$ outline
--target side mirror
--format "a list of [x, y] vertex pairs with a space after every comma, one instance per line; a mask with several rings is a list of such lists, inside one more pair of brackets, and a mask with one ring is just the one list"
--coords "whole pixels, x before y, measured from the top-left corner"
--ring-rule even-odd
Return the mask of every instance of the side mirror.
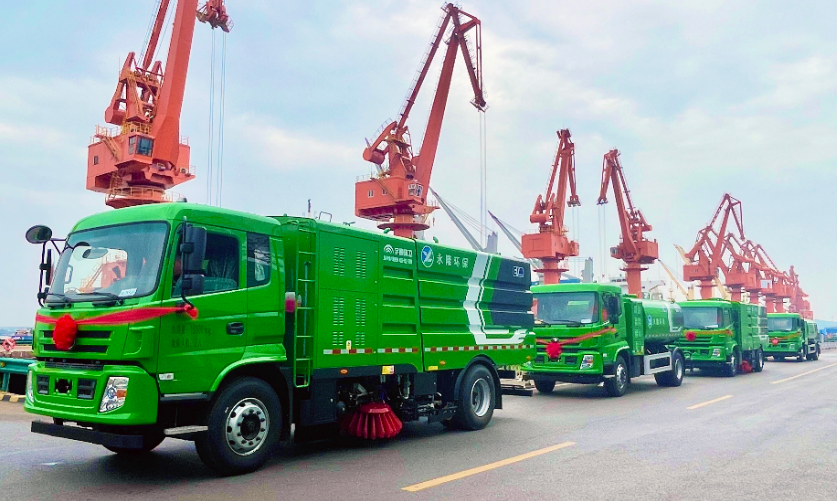
[[37, 225], [28, 229], [25, 234], [26, 241], [32, 244], [42, 244], [50, 241], [52, 237], [52, 231], [49, 227], [42, 225]]
[[198, 227], [185, 223], [183, 226], [183, 236], [180, 247], [182, 273], [181, 284], [182, 296], [191, 295], [198, 295], [203, 292], [204, 284], [204, 277], [203, 262], [205, 258], [206, 250], [206, 240], [207, 238], [206, 229]]
[[607, 307], [611, 323], [617, 323], [621, 314], [621, 302], [619, 296], [613, 295], [608, 298], [608, 302]]

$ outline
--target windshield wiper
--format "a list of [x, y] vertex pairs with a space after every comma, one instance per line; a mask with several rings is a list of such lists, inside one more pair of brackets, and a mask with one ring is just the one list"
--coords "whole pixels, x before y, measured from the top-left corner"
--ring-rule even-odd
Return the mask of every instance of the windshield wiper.
[[124, 299], [116, 294], [108, 292], [98, 291], [94, 291], [87, 293], [81, 293], [77, 296], [99, 295], [104, 297], [106, 301], [99, 301], [93, 304], [118, 304], [120, 305], [124, 303]]
[[[45, 301], [48, 307], [55, 307], [71, 305], [72, 301], [63, 294], [59, 293], [49, 292]], [[60, 299], [57, 301], [50, 301], [49, 298], [51, 297], [55, 297]]]
[[557, 319], [553, 319], [548, 322], [540, 321], [545, 325], [549, 326], [558, 325], [566, 325], [575, 327], [579, 327], [583, 325], [582, 323], [574, 320]]

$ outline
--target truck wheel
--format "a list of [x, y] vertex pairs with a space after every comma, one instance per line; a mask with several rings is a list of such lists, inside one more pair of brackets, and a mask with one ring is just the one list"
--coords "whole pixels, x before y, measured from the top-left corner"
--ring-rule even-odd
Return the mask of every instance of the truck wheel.
[[108, 450], [117, 454], [127, 456], [140, 455], [145, 454], [150, 452], [162, 443], [165, 438], [165, 436], [161, 434], [150, 435], [144, 436], [144, 442], [143, 447], [139, 449], [123, 448], [119, 447], [103, 446]]
[[282, 428], [282, 409], [280, 400], [270, 385], [260, 379], [247, 377], [232, 382], [220, 392], [210, 410], [207, 423], [208, 429], [196, 442], [196, 449], [200, 458], [209, 468], [222, 475], [232, 475], [254, 471], [263, 465], [270, 457], [272, 451], [280, 436]]
[[677, 387], [681, 385], [683, 380], [685, 361], [683, 355], [678, 351], [675, 355], [672, 364], [672, 369], [669, 371], [654, 374], [655, 380], [659, 386], [670, 387]]
[[753, 368], [754, 372], [762, 372], [765, 364], [764, 355], [763, 349], [759, 348], [755, 353], [754, 360], [754, 364]]
[[813, 361], [819, 360], [819, 358], [821, 351], [820, 345], [818, 342], [814, 351], [811, 355], [811, 360], [815, 360]]
[[736, 376], [740, 362], [740, 358], [737, 351], [734, 351], [731, 357], [731, 360], [724, 369], [724, 375], [727, 377], [732, 377]]
[[617, 359], [614, 369], [614, 377], [604, 380], [604, 386], [609, 396], [616, 397], [622, 397], [626, 392], [629, 381], [628, 374], [628, 369], [624, 357], [620, 355]]
[[556, 382], [553, 380], [539, 379], [535, 379], [535, 386], [539, 393], [548, 394], [553, 392]]
[[490, 422], [496, 405], [495, 384], [492, 374], [486, 367], [477, 364], [471, 366], [463, 377], [456, 402], [457, 408], [453, 421], [457, 428], [470, 431], [482, 429]]
[[803, 346], [800, 350], [799, 354], [797, 356], [797, 361], [799, 362], [805, 362], [808, 356], [807, 350], [807, 346], [803, 344]]

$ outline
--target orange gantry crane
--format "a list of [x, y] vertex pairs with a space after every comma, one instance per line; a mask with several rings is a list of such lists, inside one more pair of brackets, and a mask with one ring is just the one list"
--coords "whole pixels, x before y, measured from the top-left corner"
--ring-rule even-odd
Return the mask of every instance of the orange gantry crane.
[[[576, 193], [574, 145], [568, 128], [557, 131], [559, 141], [545, 194], [538, 196], [529, 222], [538, 224], [538, 233], [524, 234], [521, 239], [523, 257], [530, 259], [536, 259], [542, 261], [543, 267], [535, 271], [543, 273], [544, 284], [556, 284], [560, 282], [561, 273], [568, 271], [565, 258], [579, 255], [579, 244], [567, 237], [567, 230], [564, 226], [565, 207], [580, 206], [580, 201]], [[569, 197], [566, 195], [568, 186], [570, 191]]]
[[799, 277], [795, 271], [794, 266], [790, 266], [788, 274], [790, 285], [791, 294], [790, 309], [791, 312], [799, 313], [804, 319], [813, 320], [813, 313], [808, 299], [808, 294], [804, 292], [800, 286]]
[[731, 300], [741, 302], [744, 290], [749, 293], [749, 301], [753, 304], [759, 304], [759, 295], [762, 289], [761, 284], [761, 274], [759, 266], [752, 254], [752, 243], [748, 240], [741, 242], [733, 233], [727, 233], [725, 245], [730, 255], [730, 265], [722, 269], [725, 277], [724, 283], [731, 292]]
[[[380, 222], [379, 229], [391, 228], [394, 234], [403, 237], [413, 237], [415, 231], [427, 229], [426, 218], [436, 207], [427, 203], [430, 179], [438, 145], [457, 52], [461, 50], [474, 94], [473, 105], [482, 113], [487, 107], [484, 97], [482, 75], [481, 21], [449, 2], [443, 8], [443, 13], [435, 35], [427, 52], [401, 111], [399, 120], [387, 124], [373, 142], [368, 142], [362, 157], [376, 166], [377, 172], [369, 178], [358, 181], [355, 186], [355, 215]], [[450, 34], [440, 76], [420, 150], [413, 152], [407, 121], [435, 54], [442, 43], [450, 25]], [[476, 50], [471, 52], [466, 35], [471, 30], [475, 30]]]
[[196, 19], [228, 32], [232, 26], [222, 0], [209, 0], [201, 9], [197, 9], [198, 0], [177, 0], [177, 4], [165, 69], [160, 61], [153, 61], [171, 0], [160, 0], [148, 43], [140, 60], [133, 51], [129, 53], [121, 70], [116, 90], [105, 112], [105, 121], [118, 127], [113, 129], [97, 126], [95, 135], [88, 148], [87, 189], [107, 194], [106, 204], [116, 208], [168, 201], [166, 190], [195, 177], [189, 165], [190, 146], [180, 135], [180, 120], [194, 29]]
[[624, 172], [619, 160], [620, 153], [616, 148], [604, 154], [601, 187], [597, 203], [600, 205], [608, 203], [607, 196], [608, 187], [612, 185], [616, 201], [621, 230], [621, 240], [617, 246], [610, 249], [611, 257], [622, 260], [625, 264], [626, 279], [629, 293], [642, 298], [641, 272], [647, 269], [647, 265], [654, 263], [658, 257], [658, 242], [645, 238], [644, 233], [652, 230], [652, 226], [648, 224], [640, 210], [634, 207], [626, 181]]
[[718, 272], [724, 267], [723, 256], [726, 249], [725, 244], [728, 224], [731, 216], [737, 227], [739, 237], [743, 241], [744, 235], [741, 202], [727, 193], [723, 197], [713, 217], [707, 226], [699, 231], [695, 243], [689, 251], [684, 252], [683, 280], [687, 282], [699, 281], [701, 298], [706, 299], [711, 298], [715, 279], [718, 278]]
[[762, 290], [762, 294], [765, 299], [765, 308], [768, 313], [781, 313], [785, 311], [784, 304], [784, 300], [792, 297], [789, 277], [783, 272], [778, 269], [773, 261], [760, 244], [753, 244], [752, 251], [766, 281]]

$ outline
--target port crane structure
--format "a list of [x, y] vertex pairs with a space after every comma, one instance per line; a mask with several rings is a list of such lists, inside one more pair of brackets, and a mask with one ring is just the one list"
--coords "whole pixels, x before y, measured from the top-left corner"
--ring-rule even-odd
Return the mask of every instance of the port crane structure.
[[[444, 7], [435, 35], [420, 65], [419, 71], [410, 88], [398, 120], [386, 124], [374, 140], [368, 143], [363, 153], [363, 159], [375, 165], [375, 172], [367, 179], [360, 179], [355, 186], [355, 214], [359, 217], [379, 221], [379, 228], [392, 230], [395, 235], [411, 238], [418, 231], [427, 229], [426, 218], [436, 207], [427, 203], [430, 181], [438, 146], [457, 53], [461, 51], [474, 93], [472, 104], [480, 113], [488, 109], [484, 97], [482, 73], [481, 21], [449, 2]], [[450, 31], [439, 80], [421, 145], [417, 152], [413, 147], [407, 123], [411, 112], [434, 57], [448, 31]], [[475, 52], [471, 51], [466, 35], [472, 29], [475, 33]]]
[[607, 195], [608, 189], [612, 185], [616, 201], [621, 230], [621, 239], [618, 245], [610, 249], [611, 257], [622, 260], [625, 264], [626, 280], [628, 288], [628, 293], [642, 298], [641, 272], [647, 269], [647, 265], [653, 264], [658, 259], [658, 242], [645, 237], [645, 232], [652, 231], [652, 226], [648, 224], [641, 211], [634, 206], [627, 184], [624, 171], [619, 160], [620, 153], [617, 149], [613, 149], [604, 155], [600, 193], [597, 202], [600, 205], [608, 203]]
[[[560, 282], [561, 274], [569, 270], [566, 264], [566, 258], [579, 255], [579, 243], [568, 238], [564, 220], [567, 207], [581, 206], [576, 190], [574, 146], [569, 129], [557, 130], [559, 140], [546, 191], [537, 197], [533, 211], [530, 216], [530, 222], [538, 224], [538, 232], [524, 234], [521, 239], [522, 255], [528, 259], [539, 259], [544, 266], [536, 271], [543, 274], [544, 284], [556, 284]], [[569, 196], [566, 194], [569, 187]]]
[[164, 70], [162, 62], [154, 60], [169, 8], [172, 0], [160, 0], [147, 45], [139, 58], [135, 52], [129, 53], [123, 64], [116, 89], [105, 112], [105, 122], [117, 126], [113, 128], [97, 126], [88, 151], [87, 177], [86, 186], [88, 190], [106, 193], [106, 205], [116, 208], [169, 201], [168, 189], [194, 178], [194, 173], [190, 165], [190, 149], [187, 140], [180, 136], [180, 121], [193, 36], [196, 19], [227, 32], [231, 29], [232, 23], [226, 11], [223, 0], [209, 0], [198, 10], [198, 0], [177, 0], [170, 42]]

